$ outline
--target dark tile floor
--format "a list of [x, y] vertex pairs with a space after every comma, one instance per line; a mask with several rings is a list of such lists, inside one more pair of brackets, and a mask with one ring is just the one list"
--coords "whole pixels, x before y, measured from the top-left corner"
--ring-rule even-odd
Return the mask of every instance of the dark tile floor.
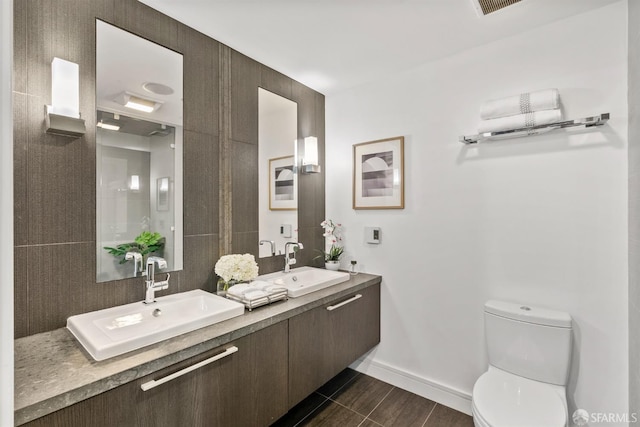
[[386, 426], [411, 427], [473, 427], [472, 417], [464, 414], [376, 379], [347, 368], [307, 398], [294, 407], [284, 416], [271, 426], [274, 427], [313, 426], [375, 427]]

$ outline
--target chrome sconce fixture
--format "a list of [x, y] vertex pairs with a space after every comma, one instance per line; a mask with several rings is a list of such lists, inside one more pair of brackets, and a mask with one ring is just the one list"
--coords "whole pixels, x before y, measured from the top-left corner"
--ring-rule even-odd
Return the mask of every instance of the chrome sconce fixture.
[[305, 174], [320, 173], [321, 171], [321, 167], [319, 164], [318, 148], [318, 144], [317, 137], [310, 136], [304, 138], [304, 151], [302, 156], [301, 167], [301, 172]]
[[79, 105], [79, 68], [78, 64], [55, 57], [54, 58], [51, 65], [52, 73], [52, 92], [51, 105], [45, 105], [46, 133], [56, 135], [75, 138], [80, 137], [85, 134], [86, 130], [84, 119], [80, 118]]

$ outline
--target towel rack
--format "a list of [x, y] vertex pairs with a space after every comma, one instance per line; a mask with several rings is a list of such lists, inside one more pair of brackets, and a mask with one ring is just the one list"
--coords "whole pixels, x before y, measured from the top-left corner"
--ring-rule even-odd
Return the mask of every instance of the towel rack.
[[604, 125], [610, 118], [610, 113], [602, 113], [604, 114], [577, 119], [530, 127], [512, 129], [485, 133], [473, 135], [464, 135], [459, 137], [460, 142], [466, 144], [474, 144], [492, 139], [501, 139], [515, 137], [534, 135], [557, 129], [580, 126], [591, 127]]

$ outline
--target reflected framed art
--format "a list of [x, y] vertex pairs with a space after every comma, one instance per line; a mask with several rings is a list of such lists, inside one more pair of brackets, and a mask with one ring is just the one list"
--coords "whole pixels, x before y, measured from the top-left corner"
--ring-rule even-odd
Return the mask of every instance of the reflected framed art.
[[294, 156], [286, 156], [284, 157], [274, 158], [269, 160], [269, 210], [297, 210], [297, 176], [294, 172]]

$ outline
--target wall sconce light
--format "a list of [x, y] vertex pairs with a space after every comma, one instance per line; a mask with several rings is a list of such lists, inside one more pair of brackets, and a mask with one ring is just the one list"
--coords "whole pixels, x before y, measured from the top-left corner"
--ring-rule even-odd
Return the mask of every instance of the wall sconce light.
[[317, 137], [310, 136], [304, 138], [304, 152], [302, 158], [302, 173], [308, 174], [321, 172], [321, 168], [319, 164], [318, 157], [318, 146]]
[[52, 62], [51, 66], [52, 74], [52, 105], [45, 106], [46, 126], [46, 133], [63, 136], [78, 138], [85, 134], [86, 130], [84, 120], [80, 118], [79, 105], [79, 68], [78, 64], [55, 57]]
[[158, 109], [162, 106], [163, 102], [154, 100], [147, 98], [142, 97], [125, 91], [116, 97], [115, 102], [116, 102], [128, 108], [148, 113], [151, 113]]
[[130, 185], [130, 190], [135, 191], [139, 191], [140, 189], [140, 183], [139, 176], [137, 175], [133, 175], [131, 176]]

